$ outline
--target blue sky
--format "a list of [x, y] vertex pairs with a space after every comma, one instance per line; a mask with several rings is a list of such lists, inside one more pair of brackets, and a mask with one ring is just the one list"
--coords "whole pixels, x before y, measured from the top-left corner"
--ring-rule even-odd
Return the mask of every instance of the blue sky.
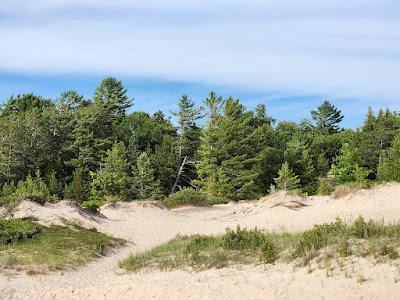
[[123, 81], [131, 96], [135, 97], [135, 109], [152, 112], [158, 109], [168, 111], [174, 108], [181, 94], [188, 94], [199, 102], [212, 90], [225, 96], [230, 95], [240, 98], [249, 108], [259, 103], [265, 103], [270, 113], [279, 120], [298, 120], [309, 115], [309, 111], [325, 99], [329, 99], [345, 113], [344, 126], [354, 127], [361, 124], [369, 105], [375, 109], [388, 107], [400, 111], [400, 2], [396, 0], [355, 0], [351, 1], [287, 0], [229, 0], [200, 1], [156, 0], [139, 1], [131, 0], [79, 0], [13, 0], [0, 4], [0, 102], [15, 94], [33, 92], [48, 97], [56, 97], [61, 91], [73, 88], [89, 97], [102, 78], [109, 75], [115, 76]]

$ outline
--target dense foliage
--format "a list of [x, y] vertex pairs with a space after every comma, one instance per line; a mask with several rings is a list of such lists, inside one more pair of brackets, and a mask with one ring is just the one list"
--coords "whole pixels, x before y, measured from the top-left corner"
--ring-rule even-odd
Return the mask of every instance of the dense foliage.
[[381, 110], [376, 114], [369, 108], [364, 125], [356, 130], [340, 128], [343, 117], [342, 112], [327, 100], [310, 113], [310, 119], [305, 119], [300, 122], [277, 122], [266, 113], [265, 105], [259, 105], [253, 110], [249, 110], [237, 99], [230, 97], [225, 99], [212, 91], [200, 106], [184, 94], [178, 103], [178, 110], [172, 113], [177, 119], [176, 127], [160, 110], [152, 115], [134, 110], [133, 99], [129, 99], [122, 82], [110, 76], [102, 81], [91, 99], [86, 99], [76, 91], [65, 91], [56, 99], [47, 99], [32, 94], [13, 96], [0, 108], [0, 204], [14, 203], [26, 197], [40, 202], [61, 199], [70, 199], [96, 207], [96, 202], [142, 199], [160, 199], [188, 187], [202, 192], [207, 198], [235, 200], [253, 198], [277, 189], [296, 189], [308, 194], [327, 193], [337, 185], [352, 183], [366, 186], [379, 181], [400, 181], [400, 115], [396, 112]]

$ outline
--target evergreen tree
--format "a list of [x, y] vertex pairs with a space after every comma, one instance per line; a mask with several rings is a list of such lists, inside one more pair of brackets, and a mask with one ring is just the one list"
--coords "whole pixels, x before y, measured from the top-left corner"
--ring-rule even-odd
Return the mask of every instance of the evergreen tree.
[[200, 161], [196, 166], [199, 178], [195, 183], [200, 185], [205, 192], [210, 195], [223, 196], [223, 191], [219, 188], [218, 181], [216, 174], [221, 163], [220, 154], [221, 150], [220, 129], [219, 131], [220, 125], [222, 112], [221, 112], [225, 102], [222, 97], [218, 96], [213, 92], [211, 92], [204, 102], [205, 115], [207, 116], [205, 123], [205, 127], [201, 130], [200, 144], [198, 152], [199, 153]]
[[298, 176], [289, 168], [289, 164], [287, 162], [283, 162], [281, 169], [278, 172], [278, 177], [274, 179], [277, 187], [280, 190], [286, 190], [284, 191], [290, 190], [294, 190], [300, 187], [300, 180]]
[[65, 199], [74, 200], [80, 203], [88, 199], [91, 191], [91, 187], [92, 183], [88, 170], [84, 168], [78, 168], [73, 171], [72, 177], [72, 181], [65, 185], [63, 198]]
[[190, 184], [194, 176], [195, 172], [193, 166], [194, 160], [193, 162], [194, 156], [197, 151], [199, 144], [199, 137], [200, 131], [196, 124], [196, 120], [201, 119], [201, 109], [195, 107], [195, 103], [187, 95], [183, 95], [179, 102], [179, 112], [172, 112], [173, 115], [178, 117], [178, 163], [174, 183], [170, 193], [175, 193], [178, 186]]
[[132, 165], [135, 165], [138, 157], [139, 157], [141, 153], [140, 149], [139, 140], [138, 136], [134, 128], [132, 126], [131, 131], [131, 136], [130, 136], [128, 145], [127, 150], [127, 155], [129, 159], [129, 163]]
[[371, 107], [369, 105], [368, 110], [368, 111], [366, 119], [364, 122], [363, 131], [371, 131], [373, 130], [376, 123], [376, 119], [374, 115], [374, 113]]
[[253, 114], [250, 112], [245, 112], [244, 106], [237, 100], [230, 98], [227, 99], [223, 108], [223, 116], [218, 109], [224, 101], [211, 94], [205, 103], [209, 111], [209, 118], [206, 127], [203, 131], [199, 152], [201, 160], [198, 166], [199, 182], [206, 192], [211, 195], [228, 197], [234, 199], [241, 199], [254, 196], [256, 189], [255, 180], [258, 175], [255, 166], [257, 159], [255, 135], [255, 129], [253, 125]]
[[337, 132], [339, 128], [338, 125], [343, 119], [343, 117], [340, 110], [339, 110], [332, 104], [328, 101], [324, 101], [317, 109], [311, 112], [312, 118], [316, 121], [317, 129], [323, 132], [330, 133]]
[[126, 156], [126, 149], [123, 143], [120, 142], [113, 145], [112, 149], [107, 151], [106, 157], [99, 170], [93, 174], [93, 178], [91, 194], [93, 199], [102, 199], [106, 196], [112, 196], [119, 197], [122, 199], [126, 199], [129, 192], [129, 187], [131, 180], [129, 176], [129, 165]]
[[333, 177], [334, 181], [338, 183], [342, 183], [360, 181], [364, 181], [369, 172], [366, 171], [366, 169], [361, 167], [361, 163], [362, 163], [359, 151], [356, 147], [351, 147], [348, 143], [344, 143], [341, 149], [340, 155], [337, 156], [335, 163], [329, 173], [329, 175]]
[[378, 171], [378, 178], [383, 181], [396, 181], [400, 182], [400, 136], [399, 134], [393, 142], [392, 145], [388, 151], [386, 151], [383, 161], [379, 166]]
[[160, 197], [160, 192], [159, 181], [155, 179], [154, 175], [154, 171], [151, 165], [150, 159], [147, 153], [143, 152], [137, 160], [137, 164], [134, 170], [134, 186], [136, 194], [140, 199], [149, 199], [151, 198], [156, 199]]
[[100, 104], [104, 105], [104, 108], [109, 111], [110, 115], [114, 116], [116, 121], [121, 121], [120, 118], [124, 116], [127, 110], [132, 104], [132, 99], [129, 99], [127, 95], [126, 96], [127, 91], [124, 87], [121, 81], [118, 80], [113, 77], [108, 77], [103, 79], [98, 88], [96, 89], [94, 97], [94, 102]]
[[301, 185], [306, 192], [313, 193], [316, 186], [317, 177], [315, 174], [315, 170], [314, 163], [307, 145], [301, 137], [296, 136], [292, 140], [288, 142], [284, 155], [284, 160], [288, 163], [290, 167], [299, 177]]

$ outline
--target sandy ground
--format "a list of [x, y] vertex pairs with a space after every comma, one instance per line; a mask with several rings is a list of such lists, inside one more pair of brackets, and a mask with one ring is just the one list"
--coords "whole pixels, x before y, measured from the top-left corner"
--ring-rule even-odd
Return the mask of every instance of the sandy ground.
[[0, 299], [400, 299], [400, 269], [397, 265], [400, 261], [390, 264], [384, 263], [376, 264], [370, 259], [351, 258], [340, 272], [337, 267], [328, 278], [325, 270], [317, 268], [310, 273], [307, 268], [298, 268], [291, 264], [262, 265], [217, 269], [194, 273], [184, 271], [162, 272], [158, 271], [126, 274], [118, 268], [118, 262], [132, 253], [149, 249], [170, 239], [179, 234], [203, 233], [208, 234], [222, 233], [228, 227], [234, 227], [238, 224], [248, 228], [256, 227], [271, 230], [287, 230], [294, 231], [307, 229], [316, 224], [333, 221], [337, 216], [349, 222], [361, 215], [368, 219], [383, 220], [387, 222], [400, 222], [400, 185], [388, 185], [371, 190], [361, 190], [338, 199], [327, 197], [311, 197], [304, 199], [282, 193], [276, 194], [256, 202], [221, 205], [208, 208], [183, 208], [172, 210], [163, 209], [151, 203], [129, 203], [106, 206], [101, 209], [102, 216], [94, 217], [84, 213], [74, 205], [64, 201], [59, 203], [42, 206], [26, 201], [21, 204], [15, 216], [36, 216], [44, 223], [57, 223], [61, 217], [78, 220], [87, 225], [96, 227], [98, 230], [129, 241], [128, 245], [77, 270], [34, 276], [3, 270], [0, 274]]

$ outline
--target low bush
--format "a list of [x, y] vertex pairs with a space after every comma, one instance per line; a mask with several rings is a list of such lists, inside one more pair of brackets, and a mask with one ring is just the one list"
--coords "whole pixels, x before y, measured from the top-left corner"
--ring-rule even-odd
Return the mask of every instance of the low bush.
[[269, 240], [265, 240], [261, 248], [261, 260], [265, 263], [269, 264], [273, 263], [277, 260], [278, 256], [278, 252], [276, 246]]
[[98, 212], [102, 204], [100, 201], [94, 200], [87, 200], [89, 201], [85, 201], [80, 204], [82, 207], [94, 213]]
[[42, 226], [41, 226], [34, 222], [29, 220], [19, 219], [0, 220], [0, 244], [9, 244], [21, 239], [30, 238], [37, 234], [41, 233]]
[[23, 200], [31, 200], [43, 205], [45, 202], [49, 201], [53, 202], [57, 200], [56, 196], [52, 195], [45, 181], [41, 177], [38, 171], [34, 177], [30, 175], [24, 180], [19, 181], [15, 187], [13, 183], [11, 183], [3, 186], [0, 199], [1, 197], [0, 203], [1, 205], [16, 204]]
[[227, 198], [220, 196], [211, 196], [207, 198], [207, 201], [209, 205], [212, 205], [225, 204], [229, 203], [229, 200]]
[[238, 224], [236, 231], [228, 228], [223, 238], [223, 246], [225, 249], [236, 250], [253, 250], [262, 246], [266, 241], [266, 237], [265, 233], [260, 230], [256, 228], [252, 230], [243, 229], [242, 230]]
[[189, 188], [184, 188], [182, 190], [170, 195], [170, 196], [163, 200], [162, 202], [166, 207], [173, 208], [177, 207], [190, 205], [195, 206], [206, 206], [208, 205], [207, 196], [200, 191]]

